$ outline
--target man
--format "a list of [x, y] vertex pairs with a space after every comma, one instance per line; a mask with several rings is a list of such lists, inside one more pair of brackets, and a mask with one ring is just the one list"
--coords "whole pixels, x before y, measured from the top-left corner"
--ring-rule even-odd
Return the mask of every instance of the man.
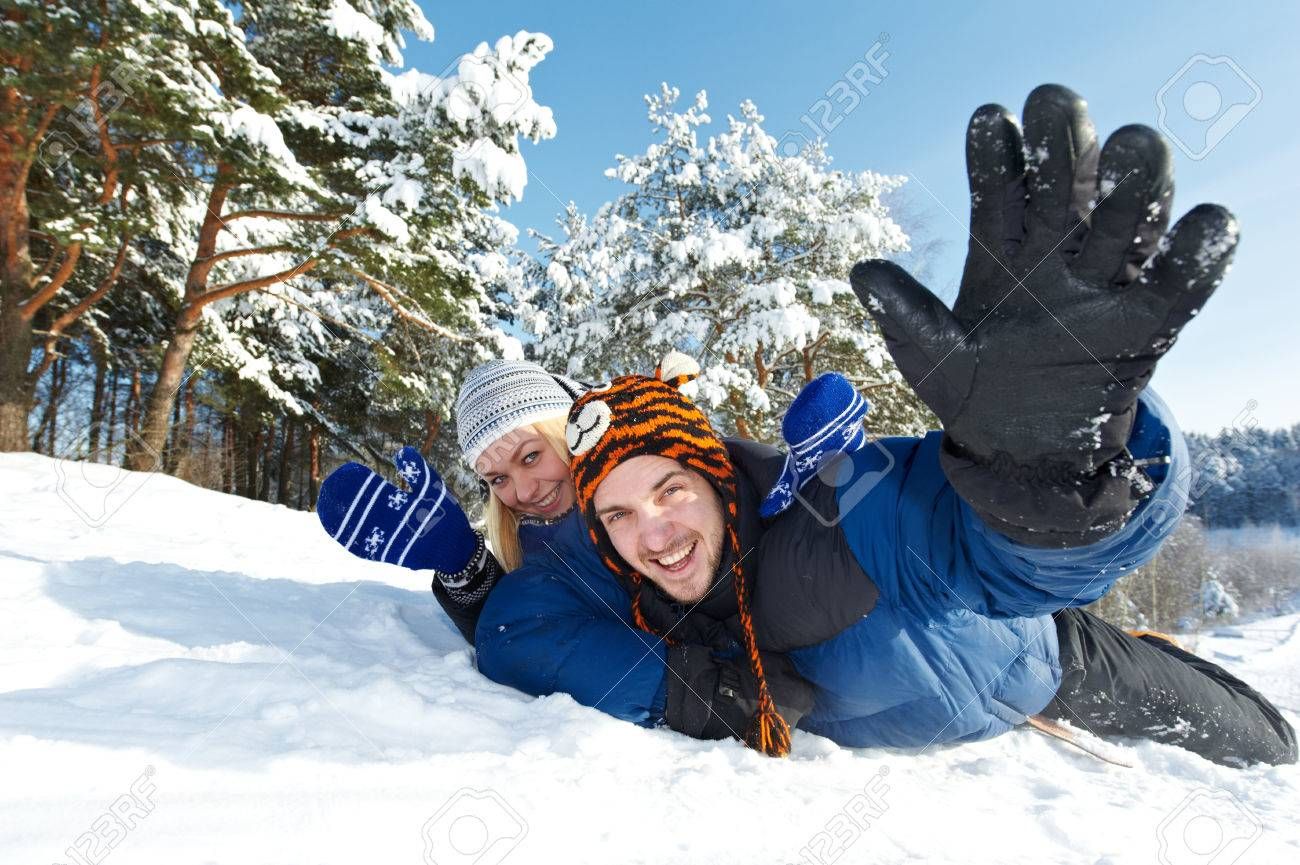
[[[1295, 733], [1266, 700], [1218, 668], [1163, 644], [1129, 637], [1071, 609], [1099, 598], [1121, 573], [1150, 559], [1174, 524], [1149, 515], [1182, 513], [1187, 494], [1171, 478], [1186, 462], [1186, 448], [1167, 408], [1144, 388], [1160, 358], [1221, 281], [1236, 241], [1236, 223], [1222, 207], [1196, 207], [1166, 236], [1172, 185], [1168, 147], [1146, 127], [1125, 127], [1100, 152], [1083, 101], [1065, 88], [1045, 85], [1030, 94], [1023, 131], [1003, 108], [988, 105], [974, 113], [967, 135], [973, 236], [958, 300], [951, 311], [899, 268], [883, 261], [860, 264], [852, 274], [853, 287], [876, 320], [900, 369], [945, 426], [922, 439], [890, 439], [854, 453], [848, 480], [837, 488], [814, 480], [807, 496], [830, 523], [793, 508], [764, 528], [751, 515], [776, 471], [717, 440], [703, 415], [675, 389], [694, 372], [663, 367], [655, 378], [625, 377], [580, 398], [571, 411], [569, 438], [578, 502], [602, 558], [627, 599], [591, 587], [608, 612], [527, 579], [489, 604], [477, 634], [481, 670], [537, 694], [560, 690], [633, 721], [659, 722], [696, 736], [740, 735], [765, 753], [786, 754], [792, 723], [850, 745], [921, 746], [995, 736], [1043, 710], [1110, 732], [1172, 741], [1225, 764], [1295, 762]], [[638, 657], [624, 635], [599, 620], [661, 635]], [[814, 707], [796, 671], [814, 685]]]

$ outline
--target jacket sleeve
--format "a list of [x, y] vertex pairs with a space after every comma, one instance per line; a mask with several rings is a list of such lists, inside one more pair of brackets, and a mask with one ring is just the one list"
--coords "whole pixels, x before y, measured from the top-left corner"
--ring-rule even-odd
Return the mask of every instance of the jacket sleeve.
[[504, 576], [483, 607], [475, 634], [479, 670], [493, 680], [536, 696], [565, 692], [579, 702], [627, 721], [652, 726], [663, 721], [666, 698], [666, 645], [656, 637], [631, 625], [626, 596], [596, 593], [613, 585], [609, 580], [595, 581], [579, 587], [539, 565], [528, 564]]
[[476, 549], [465, 568], [459, 574], [447, 574], [434, 569], [431, 584], [432, 593], [443, 610], [465, 639], [472, 645], [479, 617], [488, 596], [503, 574], [501, 565], [486, 545], [482, 533], [477, 533]]
[[988, 527], [948, 484], [938, 460], [942, 432], [933, 432], [921, 439], [885, 439], [855, 454], [853, 478], [838, 491], [840, 520], [856, 557], [878, 585], [882, 595], [913, 609], [937, 614], [964, 607], [979, 614], [996, 617], [1032, 617], [1100, 599], [1121, 575], [1149, 561], [1174, 529], [1187, 503], [1190, 461], [1184, 440], [1167, 406], [1148, 387], [1142, 395], [1128, 447], [1136, 460], [1156, 460], [1147, 470], [1156, 490], [1138, 505], [1120, 530], [1095, 543], [1069, 549], [1048, 549], [1021, 544]]

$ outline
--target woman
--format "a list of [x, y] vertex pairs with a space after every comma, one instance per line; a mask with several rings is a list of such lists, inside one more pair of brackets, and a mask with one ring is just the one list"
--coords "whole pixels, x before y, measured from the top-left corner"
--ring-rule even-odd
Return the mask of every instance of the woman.
[[399, 489], [362, 464], [346, 463], [325, 479], [316, 507], [323, 528], [350, 552], [362, 558], [391, 563], [414, 570], [432, 570], [432, 589], [437, 600], [467, 640], [473, 643], [475, 626], [486, 598], [503, 573], [519, 568], [529, 551], [584, 540], [574, 508], [575, 497], [564, 437], [565, 420], [573, 399], [586, 389], [578, 383], [527, 361], [492, 360], [470, 371], [462, 385], [455, 409], [458, 439], [465, 461], [474, 469], [487, 491], [485, 535], [472, 529], [461, 507], [416, 448], [404, 447], [394, 461], [407, 489]]

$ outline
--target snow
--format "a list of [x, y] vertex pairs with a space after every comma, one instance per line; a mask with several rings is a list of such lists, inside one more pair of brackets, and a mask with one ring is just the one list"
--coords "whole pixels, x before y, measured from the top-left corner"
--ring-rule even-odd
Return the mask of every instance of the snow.
[[409, 243], [411, 238], [409, 226], [405, 220], [385, 206], [380, 196], [371, 195], [366, 198], [363, 204], [363, 212], [366, 219], [384, 234], [402, 244]]
[[268, 156], [279, 164], [287, 178], [310, 188], [317, 188], [309, 175], [286, 144], [282, 132], [274, 119], [247, 105], [240, 105], [230, 111], [213, 111], [209, 118], [224, 130], [227, 137], [234, 139], [242, 139]]
[[[360, 11], [345, 0], [335, 0], [325, 14], [325, 24], [329, 31], [340, 38], [358, 43], [363, 47], [370, 62], [377, 64], [384, 62], [400, 66], [402, 60], [400, 52], [401, 40], [390, 36], [379, 22], [374, 5], [369, 3], [361, 4], [366, 11]], [[406, 0], [399, 0], [388, 5], [398, 7], [394, 16], [399, 15], [406, 28], [422, 41], [434, 40], [435, 31], [416, 3]]]
[[359, 42], [369, 47], [373, 53], [370, 58], [373, 63], [382, 60], [378, 47], [384, 44], [386, 36], [383, 26], [378, 22], [359, 12], [345, 0], [335, 0], [327, 13], [327, 24], [329, 31], [340, 38]]
[[[1226, 769], [1172, 747], [1130, 742], [1119, 748], [1138, 768], [1111, 767], [1033, 731], [1019, 731], [988, 742], [907, 752], [842, 749], [824, 739], [797, 732], [790, 760], [770, 760], [733, 742], [710, 743], [619, 722], [562, 696], [534, 700], [478, 675], [471, 652], [431, 599], [426, 575], [352, 558], [326, 538], [313, 515], [199, 489], [173, 478], [57, 461], [33, 454], [3, 454], [0, 465], [0, 763], [3, 767], [0, 861], [79, 862], [93, 846], [129, 863], [316, 863], [476, 861], [446, 848], [486, 831], [499, 841], [478, 862], [746, 862], [1126, 863], [1197, 862], [1185, 846], [1217, 831], [1246, 864], [1297, 861], [1300, 768]], [[1193, 648], [1265, 691], [1300, 722], [1300, 614], [1202, 634]]]
[[527, 169], [523, 157], [517, 152], [507, 151], [491, 140], [483, 138], [464, 148], [459, 148], [453, 152], [452, 168], [455, 177], [469, 176], [478, 187], [496, 197], [518, 200], [522, 198], [527, 181]]

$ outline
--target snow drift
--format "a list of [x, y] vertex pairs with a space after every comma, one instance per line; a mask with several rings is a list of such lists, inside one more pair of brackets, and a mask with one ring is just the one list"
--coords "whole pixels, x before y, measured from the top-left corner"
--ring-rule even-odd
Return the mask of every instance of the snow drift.
[[[21, 454], [0, 455], [0, 704], [0, 861], [62, 862], [261, 863], [655, 862], [764, 863], [896, 862], [1269, 863], [1300, 860], [1300, 766], [1228, 770], [1173, 748], [1138, 742], [1123, 747], [1137, 769], [1113, 767], [1027, 729], [985, 743], [908, 752], [845, 749], [798, 732], [791, 760], [769, 760], [733, 742], [705, 743], [616, 721], [561, 696], [535, 700], [480, 677], [470, 650], [437, 607], [421, 574], [353, 559], [329, 541], [312, 515], [196, 488], [175, 479]], [[1300, 724], [1300, 615], [1241, 625], [1199, 639], [1193, 648], [1255, 684]]]

